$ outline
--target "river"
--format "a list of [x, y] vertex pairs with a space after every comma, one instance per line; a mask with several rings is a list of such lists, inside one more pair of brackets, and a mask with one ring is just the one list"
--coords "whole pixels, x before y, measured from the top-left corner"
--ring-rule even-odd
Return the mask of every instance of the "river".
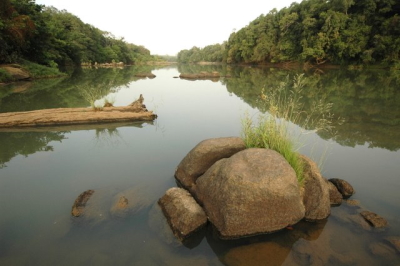
[[[331, 216], [317, 223], [300, 222], [291, 230], [285, 230], [272, 234], [231, 241], [219, 240], [210, 226], [182, 244], [174, 238], [157, 204], [157, 200], [170, 188], [176, 186], [174, 171], [181, 160], [196, 144], [205, 139], [241, 135], [241, 121], [246, 113], [255, 118], [266, 110], [260, 98], [262, 88], [267, 93], [278, 87], [281, 82], [291, 79], [304, 71], [271, 68], [179, 65], [166, 67], [128, 67], [121, 69], [84, 69], [74, 72], [67, 78], [40, 80], [30, 83], [9, 85], [0, 88], [0, 112], [23, 111], [48, 108], [90, 106], [88, 99], [84, 97], [83, 90], [95, 89], [100, 97], [112, 99], [114, 106], [124, 106], [132, 102], [142, 93], [146, 107], [159, 115], [155, 122], [102, 125], [98, 126], [72, 126], [54, 129], [41, 128], [28, 131], [0, 132], [0, 265], [398, 265], [400, 253], [387, 242], [388, 237], [400, 237], [400, 72], [380, 70], [309, 70], [304, 73], [305, 83], [302, 98], [305, 107], [311, 108], [315, 99], [323, 99], [332, 104], [332, 113], [343, 122], [333, 123], [335, 133], [317, 132], [308, 127], [299, 152], [320, 160], [323, 177], [344, 179], [352, 184], [357, 192], [350, 198], [358, 201], [356, 206], [346, 203], [331, 209]], [[72, 204], [78, 195], [88, 189], [95, 189], [93, 209], [86, 217], [75, 218], [70, 215]], [[125, 216], [115, 216], [109, 209], [121, 194], [135, 195], [134, 208]], [[384, 229], [371, 228], [359, 216], [360, 210], [369, 210], [385, 218], [390, 225]], [[217, 71], [226, 77], [215, 80], [187, 80], [176, 78], [181, 73], [195, 73], [201, 71]], [[156, 75], [155, 79], [135, 78], [135, 73], [150, 71]]]

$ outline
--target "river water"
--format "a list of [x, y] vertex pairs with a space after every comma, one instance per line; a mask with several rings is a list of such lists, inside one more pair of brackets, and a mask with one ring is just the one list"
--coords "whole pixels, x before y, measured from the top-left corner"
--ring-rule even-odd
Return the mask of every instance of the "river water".
[[[400, 237], [400, 75], [397, 71], [369, 70], [307, 70], [302, 100], [310, 109], [315, 99], [323, 99], [333, 104], [332, 111], [335, 116], [345, 119], [343, 123], [334, 123], [335, 133], [314, 132], [311, 127], [307, 129], [300, 152], [317, 159], [322, 157], [321, 170], [325, 178], [341, 178], [351, 182], [357, 193], [351, 197], [359, 202], [355, 206], [347, 203], [332, 208], [329, 218], [317, 223], [300, 222], [291, 230], [285, 230], [272, 234], [231, 241], [220, 241], [211, 227], [206, 228], [182, 244], [174, 238], [157, 204], [157, 200], [170, 188], [176, 186], [174, 175], [175, 168], [187, 153], [199, 142], [209, 138], [241, 135], [241, 121], [246, 113], [255, 118], [267, 109], [259, 99], [262, 88], [267, 93], [278, 87], [281, 82], [291, 79], [302, 71], [244, 67], [208, 66], [173, 66], [159, 68], [149, 67], [129, 67], [122, 69], [85, 69], [71, 73], [69, 78], [44, 80], [31, 83], [0, 87], [0, 112], [21, 111], [49, 108], [89, 106], [88, 99], [83, 96], [82, 90], [95, 89], [100, 97], [112, 99], [115, 106], [125, 106], [143, 94], [147, 108], [159, 115], [155, 122], [52, 128], [40, 128], [23, 131], [0, 132], [0, 265], [400, 265], [400, 253], [387, 241], [388, 237]], [[78, 195], [88, 189], [96, 190], [88, 204], [91, 208], [82, 218], [71, 217], [71, 206]], [[230, 77], [213, 80], [192, 81], [175, 78], [180, 73], [193, 73], [201, 71], [217, 71]], [[376, 229], [369, 226], [358, 214], [363, 210], [369, 210], [385, 218], [390, 225], [384, 229]], [[109, 209], [122, 194], [134, 196], [133, 208], [125, 215], [116, 215]], [[134, 73], [151, 72], [157, 76], [153, 79], [134, 78]]]

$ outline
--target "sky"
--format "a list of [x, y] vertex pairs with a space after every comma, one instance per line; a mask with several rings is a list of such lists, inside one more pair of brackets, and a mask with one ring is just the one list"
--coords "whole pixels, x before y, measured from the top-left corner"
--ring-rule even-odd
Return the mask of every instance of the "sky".
[[179, 0], [143, 0], [139, 1], [129, 0], [35, 0], [37, 4], [52, 6], [60, 10], [66, 10], [78, 17], [84, 22], [92, 25], [101, 30], [109, 32], [118, 38], [123, 37], [126, 42], [144, 46], [154, 55], [176, 55], [180, 50], [189, 49], [195, 46], [202, 48], [206, 46], [226, 41], [231, 33], [244, 27], [262, 14], [266, 14], [274, 8], [278, 10], [289, 6], [293, 2], [300, 2], [300, 0], [287, 0], [271, 1], [249, 0], [241, 1], [233, 0], [229, 1], [205, 0], [194, 2]]

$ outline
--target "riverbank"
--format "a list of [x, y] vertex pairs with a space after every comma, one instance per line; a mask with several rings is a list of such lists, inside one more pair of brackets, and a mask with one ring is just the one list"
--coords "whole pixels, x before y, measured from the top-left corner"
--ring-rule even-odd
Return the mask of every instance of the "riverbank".
[[21, 81], [30, 81], [34, 79], [49, 78], [53, 78], [58, 77], [67, 76], [67, 74], [60, 72], [57, 68], [49, 67], [23, 60], [18, 64], [8, 64], [0, 65], [0, 84]]

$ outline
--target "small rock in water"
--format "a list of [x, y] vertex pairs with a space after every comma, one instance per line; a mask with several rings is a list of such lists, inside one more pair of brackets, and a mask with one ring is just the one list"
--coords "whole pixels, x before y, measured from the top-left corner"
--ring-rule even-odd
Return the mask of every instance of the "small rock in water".
[[172, 230], [177, 237], [181, 240], [183, 240], [188, 237], [193, 233], [199, 230], [206, 225], [207, 221], [207, 217], [202, 208], [197, 203], [190, 193], [184, 189], [180, 188], [170, 188], [165, 194], [158, 202], [167, 220], [170, 225]]
[[388, 237], [384, 240], [387, 240], [400, 254], [400, 237]]
[[385, 257], [393, 253], [394, 251], [394, 249], [385, 244], [381, 243], [373, 243], [369, 245], [369, 248], [372, 254], [374, 255], [383, 256]]
[[326, 181], [327, 185], [328, 184], [329, 191], [330, 203], [332, 206], [336, 206], [341, 205], [343, 197], [341, 193], [340, 193], [335, 185], [327, 180]]
[[347, 181], [341, 179], [335, 178], [333, 178], [328, 180], [329, 181], [335, 185], [340, 193], [341, 193], [344, 199], [348, 198], [354, 194], [355, 192], [353, 188]]
[[386, 220], [382, 217], [372, 212], [368, 211], [364, 211], [360, 213], [362, 217], [374, 227], [377, 228], [382, 228], [387, 226], [388, 224]]
[[76, 217], [78, 217], [83, 213], [85, 205], [94, 192], [94, 190], [89, 190], [85, 191], [78, 196], [73, 205], [72, 208], [71, 214]]
[[355, 206], [359, 207], [360, 206], [360, 202], [359, 200], [349, 199], [345, 201], [347, 202], [346, 203], [350, 206]]

